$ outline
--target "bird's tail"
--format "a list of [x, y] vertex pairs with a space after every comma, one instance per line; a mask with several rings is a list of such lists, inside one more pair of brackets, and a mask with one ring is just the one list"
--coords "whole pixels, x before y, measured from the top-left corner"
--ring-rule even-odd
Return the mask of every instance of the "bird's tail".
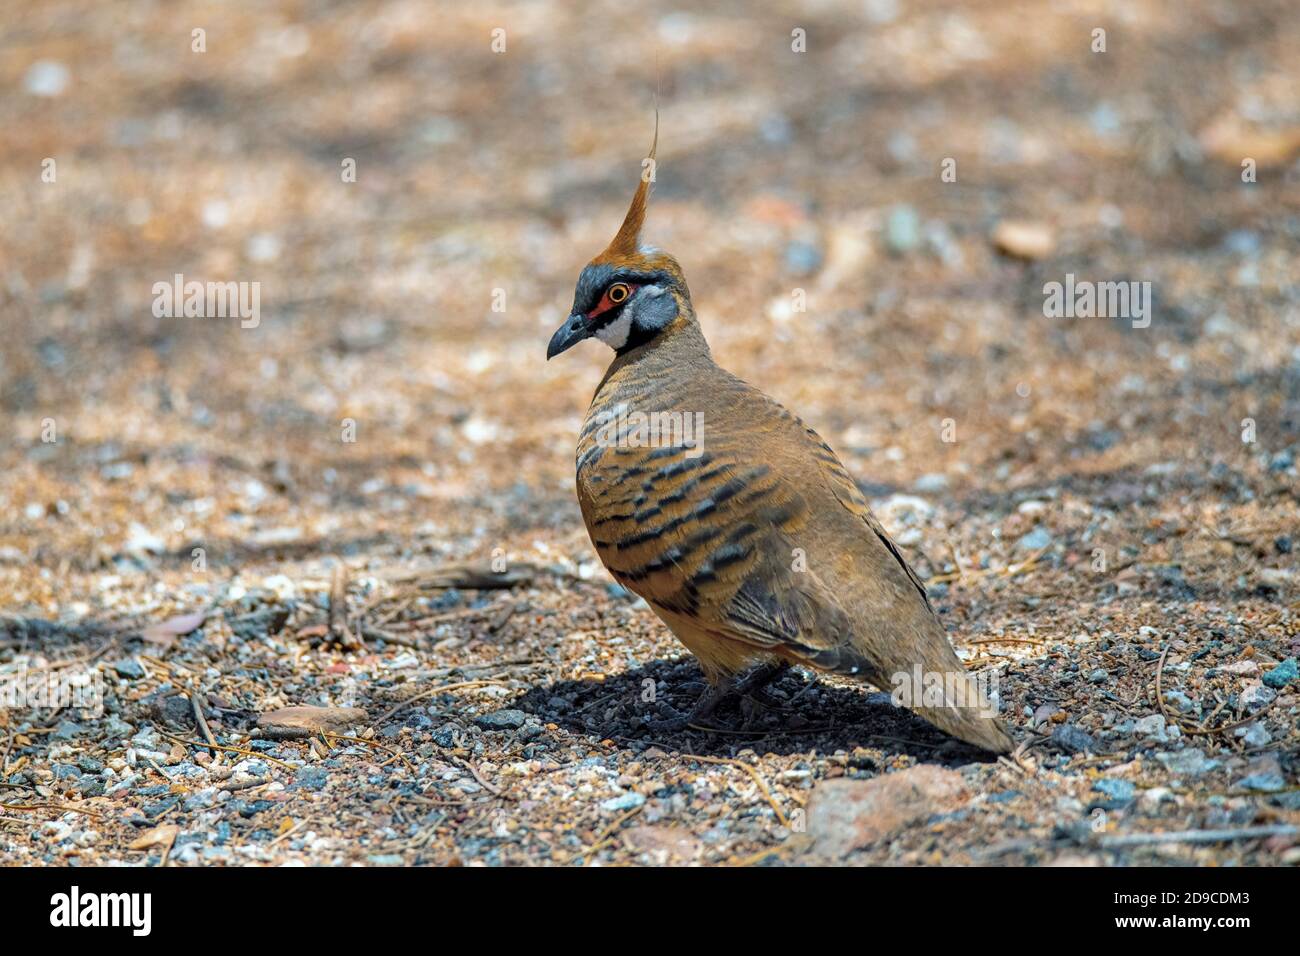
[[[964, 741], [994, 753], [1009, 753], [1015, 748], [1015, 744], [1002, 723], [990, 708], [986, 709], [961, 705], [956, 706], [922, 707], [914, 708], [917, 713], [929, 722], [947, 733]], [[968, 673], [965, 678], [974, 686], [975, 682]]]
[[957, 657], [939, 625], [913, 636], [911, 641], [891, 641], [888, 649], [872, 648], [866, 656], [872, 665], [863, 669], [870, 680], [893, 697], [895, 703], [908, 708], [941, 730], [966, 742], [994, 753], [1006, 753], [1015, 749], [1015, 743], [997, 716], [997, 709], [989, 694], [988, 682], [971, 674]]

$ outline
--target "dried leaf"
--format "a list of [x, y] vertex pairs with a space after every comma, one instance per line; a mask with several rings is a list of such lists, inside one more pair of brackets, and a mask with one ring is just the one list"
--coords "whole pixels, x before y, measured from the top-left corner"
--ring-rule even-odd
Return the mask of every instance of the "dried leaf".
[[1205, 151], [1218, 160], [1235, 166], [1248, 157], [1255, 160], [1261, 168], [1284, 166], [1300, 149], [1300, 130], [1294, 127], [1277, 129], [1260, 128], [1233, 113], [1226, 113], [1217, 117], [1199, 132], [1198, 138]]
[[143, 630], [142, 636], [145, 641], [167, 648], [175, 644], [177, 638], [194, 631], [201, 627], [206, 617], [206, 612], [196, 612], [170, 618], [161, 622], [150, 625]]
[[1027, 260], [1041, 259], [1051, 254], [1056, 244], [1055, 235], [1051, 227], [1045, 223], [1026, 221], [1003, 221], [996, 226], [992, 237], [995, 247], [1005, 255]]
[[280, 739], [304, 738], [323, 732], [345, 733], [366, 720], [366, 712], [358, 708], [341, 708], [301, 706], [280, 709], [258, 716], [257, 723], [269, 737]]
[[179, 834], [180, 830], [179, 826], [174, 824], [168, 824], [159, 826], [147, 831], [131, 843], [128, 848], [132, 850], [144, 850], [156, 846], [171, 846]]

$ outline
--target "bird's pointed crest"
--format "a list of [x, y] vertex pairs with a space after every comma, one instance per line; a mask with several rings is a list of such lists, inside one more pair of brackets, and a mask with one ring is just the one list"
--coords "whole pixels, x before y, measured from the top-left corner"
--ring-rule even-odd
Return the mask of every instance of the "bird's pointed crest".
[[595, 261], [605, 262], [636, 257], [639, 252], [639, 238], [647, 210], [649, 194], [656, 170], [655, 159], [656, 155], [659, 123], [658, 109], [656, 104], [654, 138], [647, 158], [649, 163], [643, 163], [641, 177], [624, 220], [617, 234], [607, 247]]

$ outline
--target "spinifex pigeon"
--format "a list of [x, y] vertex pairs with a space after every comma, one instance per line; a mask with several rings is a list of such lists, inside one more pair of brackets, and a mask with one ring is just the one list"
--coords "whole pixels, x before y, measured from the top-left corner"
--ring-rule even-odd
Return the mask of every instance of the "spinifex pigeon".
[[688, 716], [660, 723], [671, 727], [706, 719], [726, 696], [752, 690], [792, 663], [862, 679], [888, 691], [919, 676], [933, 692], [909, 698], [913, 710], [947, 733], [993, 752], [1008, 752], [1014, 746], [982, 691], [953, 652], [922, 584], [874, 516], [855, 483], [827, 444], [792, 412], [715, 364], [701, 331], [682, 270], [674, 257], [639, 243], [652, 177], [643, 174], [621, 228], [608, 247], [581, 271], [571, 314], [548, 343], [548, 360], [592, 336], [614, 349], [615, 357], [596, 390], [577, 447], [577, 493], [586, 527], [602, 561], [617, 581], [642, 597], [699, 662], [711, 686]]

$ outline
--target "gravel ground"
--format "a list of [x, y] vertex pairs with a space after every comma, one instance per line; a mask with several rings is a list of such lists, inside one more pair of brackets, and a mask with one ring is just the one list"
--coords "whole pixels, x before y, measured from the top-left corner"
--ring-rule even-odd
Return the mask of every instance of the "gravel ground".
[[[1300, 545], [1300, 188], [1300, 14], [1284, 0], [1229, 4], [914, 2], [665, 8], [630, 30], [624, 5], [379, 3], [52, 3], [10, 10], [0, 40], [0, 204], [0, 571], [0, 682], [84, 684], [96, 707], [34, 708], [0, 700], [0, 862], [22, 865], [479, 864], [1292, 864], [1300, 863], [1300, 587], [1294, 552]], [[609, 580], [587, 541], [572, 489], [577, 428], [608, 355], [592, 344], [547, 365], [544, 344], [566, 313], [578, 270], [618, 226], [648, 137], [657, 82], [663, 119], [649, 238], [681, 259], [716, 358], [796, 410], [835, 447], [924, 579], [962, 658], [992, 677], [1021, 752], [998, 762], [954, 743], [868, 688], [798, 672], [724, 715], [726, 731], [653, 735], [645, 723], [699, 693], [700, 671], [644, 605]], [[1043, 285], [1067, 278], [1151, 282], [1151, 320], [1045, 317]], [[260, 320], [156, 317], [153, 283], [185, 278], [260, 283]]]

